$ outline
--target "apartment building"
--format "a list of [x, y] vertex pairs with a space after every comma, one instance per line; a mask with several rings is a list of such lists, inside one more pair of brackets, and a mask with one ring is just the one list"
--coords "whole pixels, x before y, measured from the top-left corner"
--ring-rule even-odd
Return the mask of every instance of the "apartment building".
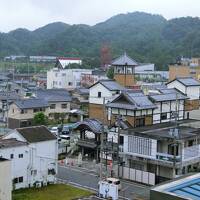
[[56, 179], [55, 176], [57, 172], [57, 164], [58, 148], [57, 139], [46, 127], [42, 126], [37, 126], [35, 127], [19, 128], [11, 131], [0, 140], [0, 156], [11, 160], [11, 171], [13, 183], [13, 189], [23, 188], [37, 186], [38, 183], [40, 186], [45, 185], [48, 183], [55, 183]]
[[47, 72], [47, 89], [58, 88], [64, 88], [70, 90], [72, 90], [76, 88], [81, 86], [81, 79], [84, 74], [92, 74], [92, 70], [86, 69], [69, 69], [57, 68], [53, 68]]
[[12, 186], [11, 169], [11, 161], [7, 159], [0, 157], [0, 178], [1, 176], [0, 181], [0, 199], [3, 200], [11, 200], [12, 198]]

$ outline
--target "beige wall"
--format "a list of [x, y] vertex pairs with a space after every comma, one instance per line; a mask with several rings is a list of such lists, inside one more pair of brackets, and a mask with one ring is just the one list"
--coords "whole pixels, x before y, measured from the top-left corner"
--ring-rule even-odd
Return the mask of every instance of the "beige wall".
[[[34, 116], [36, 112], [33, 112], [33, 109], [25, 109], [25, 113], [22, 114], [20, 109], [13, 103], [12, 105], [11, 103], [8, 114], [8, 118], [21, 119], [32, 119]], [[56, 105], [55, 109], [50, 109], [50, 107], [45, 108], [44, 114], [47, 116], [49, 116], [50, 113], [68, 113], [70, 110], [70, 104], [69, 102], [65, 103], [67, 102], [55, 102], [57, 103], [53, 103], [51, 104], [56, 104]], [[67, 107], [66, 108], [62, 108], [62, 104], [67, 104]]]
[[135, 85], [135, 81], [134, 76], [133, 74], [125, 74], [127, 75], [123, 74], [116, 74], [115, 73], [114, 78], [116, 81], [117, 82], [121, 85], [127, 87], [131, 87]]
[[185, 77], [190, 76], [190, 71], [189, 66], [179, 65], [172, 65], [170, 66], [169, 67], [169, 81], [170, 81], [174, 79], [177, 77]]
[[12, 183], [11, 172], [11, 161], [7, 161], [9, 160], [5, 161], [0, 161], [0, 200], [11, 200]]

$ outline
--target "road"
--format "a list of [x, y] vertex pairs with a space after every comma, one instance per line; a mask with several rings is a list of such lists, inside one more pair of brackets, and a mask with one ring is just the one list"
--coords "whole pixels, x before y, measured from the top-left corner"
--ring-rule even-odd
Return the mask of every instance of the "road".
[[[70, 166], [60, 166], [59, 164], [58, 169], [58, 179], [62, 180], [70, 184], [78, 185], [78, 186], [87, 188], [93, 190], [97, 191], [99, 178], [95, 173], [89, 170], [81, 168]], [[149, 193], [150, 187], [139, 184], [132, 182], [121, 180], [122, 186], [122, 192], [121, 190], [119, 194], [121, 197], [125, 197], [125, 199], [136, 199], [134, 198], [143, 199], [149, 199]]]

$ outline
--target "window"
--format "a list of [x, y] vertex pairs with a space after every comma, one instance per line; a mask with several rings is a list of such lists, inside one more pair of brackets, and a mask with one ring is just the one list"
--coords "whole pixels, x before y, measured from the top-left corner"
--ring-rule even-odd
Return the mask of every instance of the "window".
[[63, 104], [60, 106], [64, 109], [67, 108], [67, 104]]
[[22, 177], [18, 177], [13, 179], [13, 183], [15, 184], [18, 183], [22, 183], [23, 181], [23, 175]]
[[19, 177], [18, 180], [19, 178], [19, 183], [22, 183], [23, 181], [23, 177]]
[[37, 174], [37, 170], [31, 170], [31, 175], [36, 176]]
[[66, 73], [62, 73], [62, 76], [66, 76]]
[[13, 159], [14, 158], [14, 154], [10, 154], [10, 159]]
[[101, 92], [98, 92], [98, 98], [101, 98]]
[[72, 82], [68, 82], [68, 86], [72, 86]]
[[139, 118], [141, 119], [136, 119], [136, 127], [144, 126], [145, 124], [145, 119], [143, 118]]
[[34, 113], [40, 111], [38, 110], [40, 109], [37, 108], [33, 109], [33, 111]]
[[23, 158], [23, 154], [19, 154], [19, 156], [18, 154], [19, 158]]
[[55, 175], [56, 173], [55, 174], [55, 169], [48, 169], [48, 175]]
[[55, 109], [56, 108], [56, 104], [51, 104], [50, 107], [50, 109]]
[[167, 118], [167, 113], [161, 113], [161, 120], [166, 120]]
[[14, 113], [15, 110], [13, 108], [12, 112]]

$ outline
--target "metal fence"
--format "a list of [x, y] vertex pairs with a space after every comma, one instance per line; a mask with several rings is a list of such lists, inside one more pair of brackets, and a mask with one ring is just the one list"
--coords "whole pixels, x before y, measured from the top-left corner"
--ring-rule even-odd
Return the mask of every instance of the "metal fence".
[[147, 184], [150, 185], [155, 185], [155, 174], [153, 173], [143, 171], [130, 168], [126, 167], [124, 167], [120, 166], [119, 173], [120, 177], [125, 179], [135, 181], [141, 183]]

